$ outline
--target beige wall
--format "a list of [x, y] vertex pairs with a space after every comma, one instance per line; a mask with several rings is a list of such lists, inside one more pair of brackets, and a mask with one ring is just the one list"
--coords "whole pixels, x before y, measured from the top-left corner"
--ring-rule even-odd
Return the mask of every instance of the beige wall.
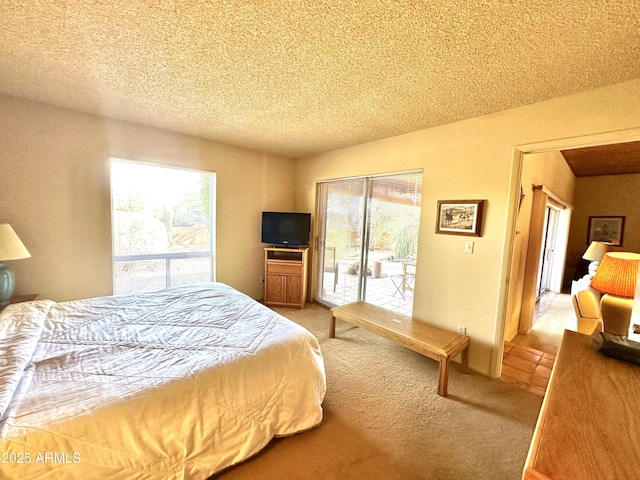
[[[417, 272], [415, 287], [414, 316], [454, 330], [458, 324], [467, 325], [471, 341], [470, 362], [473, 369], [496, 376], [500, 367], [507, 284], [516, 204], [519, 193], [519, 165], [514, 165], [514, 148], [533, 149], [542, 142], [572, 144], [571, 138], [629, 129], [636, 129], [623, 135], [640, 137], [640, 79], [499, 113], [353, 147], [297, 161], [296, 209], [315, 211], [315, 182], [326, 179], [424, 168], [423, 197]], [[482, 237], [476, 238], [474, 254], [464, 254], [464, 244], [468, 237], [434, 234], [436, 201], [447, 199], [487, 199]]]
[[566, 204], [571, 206], [575, 185], [575, 176], [563, 156], [559, 151], [551, 151], [542, 153], [528, 154], [524, 155], [523, 161], [522, 180], [522, 185], [528, 195], [532, 193], [531, 185], [544, 185], [548, 190], [552, 192], [557, 199]]
[[640, 174], [633, 175], [612, 175], [577, 178], [574, 199], [574, 213], [572, 219], [569, 239], [567, 265], [565, 277], [569, 283], [573, 277], [582, 255], [588, 246], [587, 241], [589, 216], [626, 216], [625, 221], [622, 246], [613, 250], [640, 252]]
[[294, 206], [294, 172], [292, 160], [224, 145], [194, 137], [128, 123], [115, 121], [0, 95], [0, 223], [11, 223], [33, 257], [7, 263], [16, 275], [16, 294], [38, 292], [44, 297], [59, 301], [112, 294], [109, 157], [114, 156], [211, 171], [217, 173], [217, 280], [227, 283], [255, 298], [262, 298], [263, 251], [260, 236], [261, 210], [291, 210]]

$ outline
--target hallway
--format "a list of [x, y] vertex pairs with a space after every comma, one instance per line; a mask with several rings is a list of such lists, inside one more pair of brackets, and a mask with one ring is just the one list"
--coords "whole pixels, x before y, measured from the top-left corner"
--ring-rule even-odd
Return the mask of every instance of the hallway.
[[570, 295], [547, 292], [536, 305], [534, 316], [534, 325], [532, 331], [529, 335], [518, 335], [510, 342], [505, 342], [501, 380], [515, 384], [540, 396], [544, 396], [553, 365], [562, 337], [564, 329], [571, 328], [574, 318], [574, 314]]

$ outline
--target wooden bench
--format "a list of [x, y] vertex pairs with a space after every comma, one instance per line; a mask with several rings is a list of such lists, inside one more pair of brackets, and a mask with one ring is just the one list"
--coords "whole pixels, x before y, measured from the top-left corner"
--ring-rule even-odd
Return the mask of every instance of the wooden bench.
[[463, 372], [468, 368], [468, 348], [470, 341], [470, 337], [428, 324], [364, 302], [354, 302], [331, 309], [331, 315], [329, 338], [335, 338], [335, 331], [336, 319], [361, 327], [395, 342], [414, 351], [439, 362], [439, 373], [438, 394], [447, 397], [449, 361], [461, 352]]

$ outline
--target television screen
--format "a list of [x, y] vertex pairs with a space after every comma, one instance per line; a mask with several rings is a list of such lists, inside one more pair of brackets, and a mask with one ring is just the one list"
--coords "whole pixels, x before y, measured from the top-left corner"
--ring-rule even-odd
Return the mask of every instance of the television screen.
[[277, 212], [262, 212], [262, 243], [277, 245], [309, 245], [310, 231], [311, 213]]

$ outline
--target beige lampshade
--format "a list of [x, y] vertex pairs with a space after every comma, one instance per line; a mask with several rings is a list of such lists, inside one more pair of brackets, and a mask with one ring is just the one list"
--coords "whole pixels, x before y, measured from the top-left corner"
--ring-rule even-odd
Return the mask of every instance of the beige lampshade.
[[0, 260], [1, 261], [22, 259], [32, 257], [13, 229], [10, 224], [0, 224]]
[[588, 248], [583, 255], [582, 258], [590, 261], [601, 262], [604, 257], [608, 251], [610, 245], [607, 243], [595, 241], [592, 241]]
[[636, 253], [622, 252], [612, 252], [605, 255], [591, 283], [591, 287], [604, 293], [619, 297], [633, 298], [635, 293], [636, 283], [640, 261], [640, 254]]

